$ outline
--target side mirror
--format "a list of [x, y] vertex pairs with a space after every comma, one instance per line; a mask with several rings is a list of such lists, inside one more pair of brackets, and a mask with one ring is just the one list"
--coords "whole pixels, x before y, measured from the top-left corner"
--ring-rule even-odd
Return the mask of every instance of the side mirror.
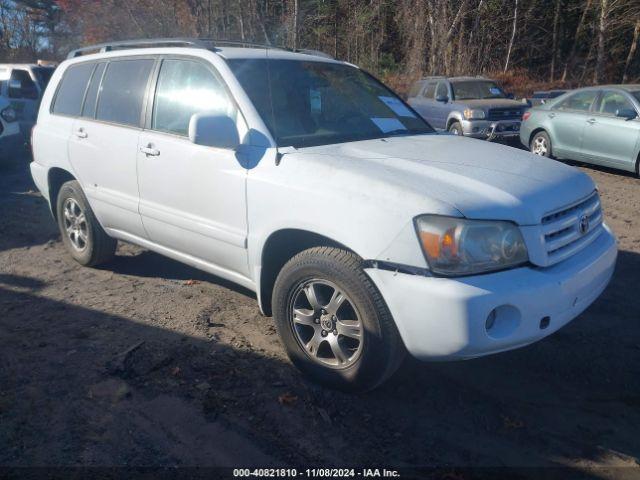
[[444, 103], [447, 103], [449, 99], [447, 95], [437, 95], [435, 98], [436, 101]]
[[624, 108], [616, 110], [616, 117], [625, 118], [623, 119], [630, 120], [634, 119], [638, 116], [636, 111], [634, 109], [628, 108]]
[[514, 99], [515, 97], [513, 93], [506, 93], [506, 98], [509, 99]]
[[235, 121], [226, 115], [217, 113], [206, 112], [193, 115], [190, 120], [188, 133], [190, 139], [194, 144], [212, 147], [230, 149], [236, 149], [240, 144], [240, 140], [239, 135]]

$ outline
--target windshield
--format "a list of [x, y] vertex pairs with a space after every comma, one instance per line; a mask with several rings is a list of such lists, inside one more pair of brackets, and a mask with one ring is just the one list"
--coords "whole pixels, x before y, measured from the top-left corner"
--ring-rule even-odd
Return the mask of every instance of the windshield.
[[638, 91], [634, 91], [630, 92], [632, 96], [633, 95], [640, 103], [640, 90]]
[[489, 99], [502, 98], [506, 98], [506, 94], [494, 82], [488, 81], [460, 81], [451, 83], [455, 100]]
[[279, 146], [305, 147], [400, 135], [433, 133], [433, 129], [397, 96], [374, 78], [357, 68], [342, 64], [313, 61], [249, 59], [230, 59], [228, 63], [250, 98]]

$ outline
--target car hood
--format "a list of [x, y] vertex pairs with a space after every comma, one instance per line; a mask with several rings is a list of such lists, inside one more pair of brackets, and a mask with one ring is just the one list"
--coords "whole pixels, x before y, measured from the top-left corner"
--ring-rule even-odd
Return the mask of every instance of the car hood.
[[[538, 225], [544, 215], [587, 196], [596, 188], [589, 176], [570, 166], [514, 148], [482, 141], [449, 135], [430, 134], [426, 135], [396, 137], [300, 149], [292, 154], [310, 162], [310, 168], [318, 174], [323, 168], [331, 168], [331, 175], [343, 176], [341, 183], [361, 192], [369, 185], [378, 190], [370, 192], [373, 196], [385, 195], [394, 197], [381, 200], [394, 202], [421, 197], [449, 204], [467, 218], [480, 219], [509, 220], [522, 225]], [[378, 188], [382, 184], [387, 188]]]
[[491, 108], [524, 108], [527, 106], [519, 101], [514, 100], [510, 99], [479, 99], [475, 100], [456, 100], [457, 103], [467, 106], [470, 108], [486, 109]]

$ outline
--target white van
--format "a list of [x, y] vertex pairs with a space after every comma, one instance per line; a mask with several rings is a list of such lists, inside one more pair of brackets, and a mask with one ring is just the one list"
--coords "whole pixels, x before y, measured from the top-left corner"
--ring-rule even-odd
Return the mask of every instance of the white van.
[[263, 314], [272, 315], [291, 361], [314, 379], [335, 387], [354, 390], [372, 389], [394, 373], [406, 351], [422, 360], [467, 359], [521, 347], [553, 333], [585, 310], [603, 291], [612, 276], [617, 253], [615, 237], [604, 222], [598, 193], [592, 179], [575, 168], [505, 146], [436, 133], [414, 110], [380, 82], [355, 66], [318, 55], [271, 48], [247, 48], [194, 40], [162, 40], [102, 45], [74, 52], [57, 68], [45, 93], [33, 137], [32, 177], [50, 205], [69, 253], [82, 265], [95, 265], [113, 258], [117, 240], [135, 243], [255, 291]]

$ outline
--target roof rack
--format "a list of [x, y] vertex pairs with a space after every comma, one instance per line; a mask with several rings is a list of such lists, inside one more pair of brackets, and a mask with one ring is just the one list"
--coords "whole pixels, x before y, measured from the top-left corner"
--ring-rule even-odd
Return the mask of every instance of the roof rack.
[[333, 57], [321, 51], [306, 49], [298, 49], [294, 50], [269, 44], [264, 44], [244, 41], [224, 40], [220, 40], [204, 38], [157, 38], [153, 39], [145, 39], [118, 41], [102, 43], [84, 47], [73, 50], [68, 54], [67, 59], [75, 58], [91, 52], [102, 53], [117, 50], [139, 48], [149, 48], [163, 46], [194, 48], [213, 50], [220, 46], [230, 46], [244, 48], [257, 48], [287, 50], [305, 54], [319, 56], [333, 59]]

